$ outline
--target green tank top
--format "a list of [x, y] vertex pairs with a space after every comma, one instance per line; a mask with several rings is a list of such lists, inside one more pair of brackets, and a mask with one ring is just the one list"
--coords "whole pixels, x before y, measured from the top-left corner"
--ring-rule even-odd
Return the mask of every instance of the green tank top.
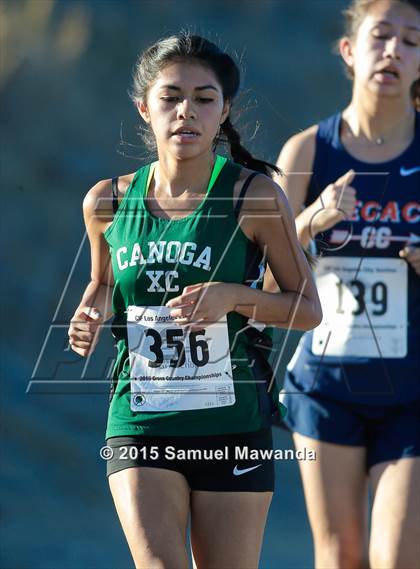
[[[114, 276], [113, 309], [115, 316], [112, 327], [113, 334], [117, 341], [118, 354], [113, 371], [113, 386], [109, 410], [106, 437], [140, 434], [163, 436], [209, 435], [257, 431], [270, 423], [271, 396], [267, 396], [267, 386], [256, 380], [249, 358], [249, 341], [246, 334], [247, 318], [233, 311], [227, 315], [226, 345], [231, 364], [228, 370], [222, 371], [221, 364], [204, 363], [213, 347], [205, 346], [204, 333], [194, 338], [180, 338], [182, 331], [140, 329], [160, 346], [149, 347], [154, 356], [147, 360], [140, 356], [140, 366], [149, 365], [144, 375], [134, 373], [138, 387], [134, 387], [130, 375], [139, 356], [130, 351], [132, 346], [141, 353], [138, 343], [134, 346], [132, 339], [141, 318], [149, 318], [143, 307], [160, 307], [172, 298], [180, 295], [186, 286], [209, 281], [233, 283], [262, 287], [262, 255], [258, 247], [246, 237], [238, 225], [233, 206], [233, 189], [242, 167], [217, 155], [206, 195], [194, 212], [180, 219], [165, 219], [152, 215], [147, 208], [146, 199], [151, 171], [151, 164], [138, 169], [116, 213], [113, 222], [103, 234], [109, 246]], [[153, 374], [162, 373], [162, 366], [169, 366], [162, 347], [160, 334], [165, 334], [173, 357], [176, 347], [189, 342], [189, 355], [184, 366], [192, 366], [191, 359], [206, 372], [203, 376], [191, 376], [185, 371], [172, 386], [182, 389], [192, 377], [210, 378], [232, 375], [231, 394], [225, 387], [218, 396], [209, 394], [203, 405], [211, 405], [210, 408], [171, 410], [171, 392], [166, 396], [167, 410], [147, 410], [148, 401], [161, 401], [162, 396], [143, 392], [141, 387], [153, 388], [153, 380], [166, 382]], [[178, 360], [174, 360], [179, 374], [181, 354], [178, 349]], [[149, 319], [163, 320], [155, 313]], [[277, 388], [273, 398], [278, 405]], [[217, 374], [210, 365], [219, 366]], [[213, 403], [211, 397], [217, 397], [217, 404]]]

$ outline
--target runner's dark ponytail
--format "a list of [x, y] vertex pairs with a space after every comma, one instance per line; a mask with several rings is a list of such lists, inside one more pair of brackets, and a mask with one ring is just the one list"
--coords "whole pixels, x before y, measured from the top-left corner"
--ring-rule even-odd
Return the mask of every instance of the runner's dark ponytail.
[[270, 173], [270, 169], [274, 171], [278, 174], [280, 173], [280, 169], [274, 165], [262, 160], [253, 157], [249, 151], [244, 147], [242, 145], [240, 135], [231, 123], [229, 115], [221, 126], [221, 131], [225, 136], [230, 147], [230, 151], [233, 161], [238, 163], [250, 169], [269, 175]]

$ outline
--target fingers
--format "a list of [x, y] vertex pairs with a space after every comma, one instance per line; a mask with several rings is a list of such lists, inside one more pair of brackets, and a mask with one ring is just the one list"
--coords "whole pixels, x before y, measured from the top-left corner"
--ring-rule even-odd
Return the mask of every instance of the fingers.
[[97, 342], [101, 324], [103, 323], [103, 317], [99, 310], [94, 307], [84, 307], [79, 310], [71, 320], [68, 333], [69, 339], [69, 344], [72, 350], [84, 357], [92, 353]]
[[199, 284], [185, 287], [182, 294], [177, 297], [173, 298], [166, 303], [166, 306], [170, 308], [175, 307], [189, 306], [192, 304], [196, 303], [200, 296], [200, 294], [203, 285], [201, 283]]
[[188, 318], [181, 319], [177, 320], [176, 319], [176, 323], [184, 328], [186, 332], [197, 331], [202, 329], [212, 324], [213, 322], [205, 320], [204, 318], [194, 319], [193, 321]]
[[170, 315], [172, 317], [175, 319], [189, 319], [193, 316], [193, 312], [190, 305], [184, 305], [186, 306], [179, 307], [175, 309], [171, 310]]
[[202, 319], [206, 318], [206, 314], [202, 311], [190, 305], [183, 305], [185, 306], [174, 308], [170, 313], [173, 318], [175, 323], [182, 325], [189, 324], [193, 322], [197, 322]]
[[420, 247], [406, 246], [399, 252], [399, 256], [405, 259], [412, 267], [416, 272], [416, 273], [420, 275]]
[[82, 331], [75, 327], [70, 327], [69, 330], [68, 334], [69, 338], [76, 339], [86, 342], [90, 342], [93, 340], [95, 333], [90, 331]]
[[351, 196], [356, 195], [356, 190], [350, 185], [354, 179], [356, 174], [354, 170], [350, 170], [339, 178], [332, 184], [335, 189], [339, 190], [340, 195], [344, 194]]
[[[354, 208], [355, 202], [355, 194], [351, 194], [343, 191], [340, 193], [337, 189], [336, 203], [336, 207], [343, 209], [346, 207], [353, 206]], [[349, 188], [346, 189], [349, 190]]]
[[91, 321], [98, 321], [102, 319], [102, 315], [99, 310], [95, 307], [84, 307], [80, 313], [78, 315], [82, 320]]
[[337, 205], [342, 208], [343, 204], [350, 205], [355, 205], [356, 199], [356, 192], [353, 187], [347, 186], [349, 187], [338, 188], [336, 189], [337, 195]]
[[69, 344], [72, 350], [73, 351], [84, 357], [88, 356], [88, 355], [92, 354], [96, 346], [97, 340], [94, 338], [93, 342], [88, 342], [80, 340], [76, 338], [71, 337], [69, 340]]
[[352, 216], [355, 206], [356, 203], [355, 196], [350, 195], [346, 194], [343, 191], [343, 193], [339, 199], [337, 204], [337, 208], [344, 212], [345, 216], [348, 217]]
[[99, 334], [100, 328], [92, 332], [87, 332], [79, 331], [78, 329], [71, 326], [69, 329], [68, 334], [69, 340], [80, 342], [91, 343]]
[[208, 285], [208, 283], [196, 283], [196, 284], [186, 286], [183, 292], [188, 292], [203, 288], [206, 284]]
[[419, 247], [415, 247], [408, 245], [409, 246], [405, 246], [399, 253], [400, 258], [406, 258], [408, 262], [413, 262], [419, 259], [420, 259], [420, 249]]
[[77, 345], [74, 345], [70, 344], [72, 351], [83, 357], [86, 357], [92, 354], [95, 346], [81, 347]]
[[171, 310], [170, 314], [174, 319], [174, 323], [192, 330], [196, 330], [214, 323], [215, 322], [206, 311], [202, 310], [196, 305], [187, 304], [189, 305], [185, 305], [179, 306]]
[[349, 210], [351, 214], [352, 213], [356, 203], [356, 192], [354, 188], [350, 186], [335, 186], [334, 189], [335, 193], [335, 197], [336, 207], [345, 211]]
[[71, 346], [72, 351], [73, 351], [78, 354], [82, 356], [82, 357], [86, 357], [86, 355], [88, 355], [85, 350]]
[[84, 307], [74, 315], [70, 322], [72, 327], [75, 329], [87, 332], [94, 332], [103, 321], [103, 317], [99, 310], [93, 307]]
[[70, 338], [69, 342], [70, 346], [79, 348], [88, 349], [91, 347], [92, 343], [90, 342], [82, 341], [77, 339], [71, 338]]
[[[353, 213], [356, 202], [356, 190], [350, 185], [356, 174], [354, 170], [349, 170], [349, 171], [332, 183], [328, 185], [319, 197], [321, 209], [329, 210], [328, 214], [331, 218], [333, 220], [337, 221], [343, 217], [343, 212], [347, 217]], [[336, 210], [334, 215], [331, 210]]]
[[413, 247], [407, 246], [406, 246], [401, 250], [399, 251], [399, 255], [401, 258], [405, 258], [408, 259], [408, 258], [412, 252]]
[[70, 325], [69, 332], [71, 332], [94, 333], [98, 328], [100, 324], [101, 323], [85, 322], [78, 320], [71, 320]]
[[334, 185], [341, 186], [349, 186], [352, 182], [356, 176], [356, 172], [352, 169], [348, 171], [334, 182]]

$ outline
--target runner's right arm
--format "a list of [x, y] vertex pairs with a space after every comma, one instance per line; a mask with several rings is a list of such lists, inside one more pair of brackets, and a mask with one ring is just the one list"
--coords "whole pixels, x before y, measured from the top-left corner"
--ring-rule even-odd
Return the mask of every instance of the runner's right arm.
[[99, 182], [89, 190], [83, 201], [83, 212], [86, 229], [89, 239], [91, 250], [91, 279], [84, 292], [81, 300], [71, 320], [68, 335], [72, 350], [83, 356], [91, 355], [97, 343], [102, 324], [112, 317], [112, 294], [114, 282], [108, 246], [103, 235], [105, 229], [113, 217], [111, 202], [109, 198], [111, 194], [111, 180], [105, 180]]
[[315, 154], [315, 150], [317, 126], [313, 126], [290, 138], [284, 146], [279, 156], [277, 164], [285, 174], [276, 180], [285, 192], [296, 219], [296, 227], [299, 240], [304, 247], [308, 246], [310, 241], [319, 233], [332, 227], [343, 220], [346, 216], [350, 217], [354, 210], [356, 199], [355, 189], [350, 185], [355, 175], [354, 171], [349, 171], [325, 188], [319, 197], [311, 204], [303, 210], [312, 173]]

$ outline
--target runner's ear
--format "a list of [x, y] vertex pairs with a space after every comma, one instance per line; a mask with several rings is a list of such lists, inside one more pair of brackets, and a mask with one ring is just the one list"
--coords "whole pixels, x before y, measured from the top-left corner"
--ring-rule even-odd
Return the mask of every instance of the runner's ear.
[[139, 113], [140, 115], [146, 123], [150, 124], [150, 117], [147, 105], [142, 101], [138, 101], [136, 105]]

